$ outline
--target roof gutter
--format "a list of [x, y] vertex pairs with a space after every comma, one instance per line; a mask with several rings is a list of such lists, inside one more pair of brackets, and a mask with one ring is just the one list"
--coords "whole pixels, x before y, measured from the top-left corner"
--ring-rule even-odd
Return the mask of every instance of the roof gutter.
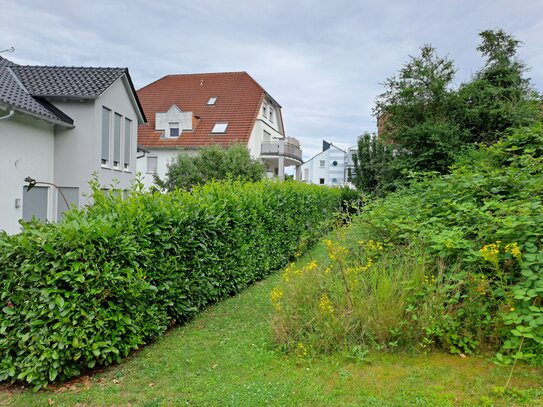
[[5, 116], [0, 117], [0, 121], [3, 120], [7, 120], [13, 116], [14, 116], [14, 112], [15, 113], [13, 109], [11, 109], [9, 113]]

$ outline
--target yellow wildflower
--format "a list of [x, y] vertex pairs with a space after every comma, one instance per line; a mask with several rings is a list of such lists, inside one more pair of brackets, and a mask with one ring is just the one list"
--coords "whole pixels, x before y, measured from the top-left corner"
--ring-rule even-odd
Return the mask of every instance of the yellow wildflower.
[[300, 342], [300, 343], [297, 344], [296, 349], [296, 353], [299, 358], [303, 358], [303, 357], [307, 356], [307, 349], [304, 344]]
[[282, 290], [278, 288], [274, 288], [271, 292], [271, 300], [273, 304], [276, 311], [280, 311], [282, 309], [281, 305], [280, 300], [283, 296], [283, 292]]
[[334, 310], [332, 303], [327, 294], [323, 294], [320, 299], [319, 306], [322, 311], [329, 314], [333, 314]]
[[519, 247], [517, 243], [515, 242], [511, 243], [510, 243], [505, 246], [505, 250], [506, 254], [507, 252], [511, 253], [512, 256], [519, 261], [521, 260], [522, 255]]
[[483, 246], [483, 248], [479, 250], [481, 254], [484, 259], [489, 262], [497, 266], [498, 262], [499, 248], [500, 241], [495, 242], [497, 243], [493, 243]]
[[305, 269], [309, 272], [315, 270], [318, 266], [317, 262], [314, 259], [313, 261], [306, 265]]

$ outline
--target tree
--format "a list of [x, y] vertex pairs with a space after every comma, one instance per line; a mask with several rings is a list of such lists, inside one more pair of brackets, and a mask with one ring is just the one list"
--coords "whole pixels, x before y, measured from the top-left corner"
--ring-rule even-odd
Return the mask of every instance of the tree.
[[381, 196], [394, 189], [394, 182], [396, 178], [395, 170], [392, 160], [391, 146], [388, 147], [375, 136], [365, 133], [358, 138], [358, 153], [354, 163], [354, 174], [352, 180], [357, 189], [367, 194]]
[[183, 152], [179, 153], [167, 167], [167, 171], [164, 181], [155, 175], [155, 182], [158, 187], [167, 190], [181, 189], [190, 190], [193, 186], [213, 180], [235, 179], [239, 179], [247, 181], [257, 181], [262, 179], [265, 167], [261, 162], [251, 159], [249, 152], [245, 146], [240, 144], [236, 144], [227, 148], [223, 148], [219, 146], [212, 146], [201, 149], [197, 154], [193, 155]]
[[527, 70], [526, 64], [517, 58], [518, 50], [522, 43], [500, 29], [480, 31], [481, 44], [476, 48], [486, 60], [484, 67], [475, 74], [471, 81], [462, 85], [458, 92], [460, 109], [456, 110], [455, 121], [469, 132], [471, 142], [482, 142], [490, 144], [499, 140], [507, 129], [531, 125], [540, 118], [540, 98], [532, 86], [529, 78], [523, 76]]
[[458, 99], [451, 85], [456, 71], [453, 62], [447, 58], [440, 58], [432, 46], [426, 45], [421, 48], [420, 56], [410, 56], [408, 62], [400, 69], [399, 73], [384, 81], [385, 92], [377, 98], [374, 114], [378, 116], [386, 116], [384, 130], [378, 135], [386, 142], [393, 143], [397, 152], [394, 166], [398, 169], [397, 173], [401, 174], [402, 170], [446, 172], [467, 139], [465, 131], [449, 118], [450, 111], [455, 109]]

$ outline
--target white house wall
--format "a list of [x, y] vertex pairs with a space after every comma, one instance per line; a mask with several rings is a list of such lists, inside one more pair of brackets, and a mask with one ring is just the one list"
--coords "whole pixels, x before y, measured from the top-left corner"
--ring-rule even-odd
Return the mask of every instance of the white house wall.
[[[84, 195], [90, 194], [89, 182], [94, 172], [98, 173], [98, 180], [105, 189], [118, 182], [117, 187], [121, 189], [128, 189], [135, 175], [136, 167], [137, 132], [138, 121], [136, 111], [127, 93], [124, 81], [120, 77], [102, 96], [95, 100], [80, 102], [74, 101], [52, 102], [60, 109], [74, 120], [75, 128], [57, 130], [55, 142], [55, 180], [57, 185], [67, 187], [79, 187], [79, 206], [89, 203]], [[102, 168], [101, 161], [102, 106], [112, 110], [111, 123], [115, 112], [122, 116], [121, 138], [124, 142], [124, 118], [131, 120], [130, 166], [128, 170], [123, 170], [124, 152], [124, 143], [121, 144], [121, 157], [119, 169], [113, 169], [110, 162], [108, 168]], [[113, 152], [113, 132], [111, 132], [110, 141], [110, 151]]]
[[[137, 171], [141, 174], [143, 183], [147, 189], [154, 184], [153, 172], [148, 167], [148, 157], [157, 157], [157, 169], [156, 174], [162, 179], [164, 179], [167, 171], [167, 167], [174, 157], [178, 155], [180, 150], [176, 149], [158, 149], [146, 148], [150, 152], [145, 154], [145, 156], [137, 160]], [[196, 150], [187, 150], [183, 153], [190, 154], [197, 154]]]
[[[301, 173], [302, 181], [313, 184], [330, 185], [343, 185], [345, 182], [345, 152], [331, 144], [330, 148], [318, 154], [301, 166]], [[320, 165], [322, 160], [324, 163], [323, 167]], [[336, 162], [336, 167], [332, 164]], [[325, 182], [321, 184], [321, 179]]]
[[[277, 140], [285, 136], [280, 132], [283, 127], [281, 120], [280, 108], [268, 102], [267, 105], [267, 115], [264, 117], [264, 103], [261, 104], [258, 115], [252, 130], [247, 146], [250, 155], [253, 159], [257, 159], [261, 158], [261, 146], [264, 141], [277, 142]], [[271, 156], [266, 158], [264, 161], [268, 166], [267, 171], [269, 177], [274, 176], [278, 165], [278, 157]], [[271, 105], [274, 112], [274, 121], [269, 121], [269, 109]], [[264, 140], [264, 131], [270, 134], [270, 140]]]
[[[53, 126], [41, 120], [37, 120], [16, 113], [12, 118], [0, 121], [0, 183], [2, 190], [0, 197], [0, 230], [4, 230], [10, 234], [19, 232], [20, 226], [17, 219], [22, 219], [23, 189], [26, 184], [24, 180], [28, 175], [39, 181], [48, 182], [53, 182], [54, 164], [54, 135]], [[55, 194], [49, 188], [48, 201], [48, 219], [52, 220], [54, 215], [53, 204]], [[16, 200], [20, 200], [20, 206], [16, 209]], [[2, 116], [7, 112], [2, 111]]]

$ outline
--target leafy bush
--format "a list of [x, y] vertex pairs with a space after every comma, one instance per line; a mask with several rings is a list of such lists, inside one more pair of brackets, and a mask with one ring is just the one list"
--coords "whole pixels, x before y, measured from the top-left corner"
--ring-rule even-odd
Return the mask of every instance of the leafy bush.
[[263, 177], [266, 166], [261, 162], [252, 159], [246, 146], [242, 144], [235, 144], [226, 148], [216, 145], [203, 148], [195, 152], [180, 152], [167, 167], [167, 172], [163, 181], [155, 174], [154, 180], [158, 187], [167, 190], [181, 189], [190, 190], [196, 185], [201, 185], [212, 180], [237, 179], [247, 181], [260, 181]]
[[39, 388], [54, 380], [65, 380], [81, 373], [84, 369], [118, 362], [130, 352], [164, 332], [168, 325], [189, 319], [203, 307], [235, 293], [280, 267], [314, 240], [334, 219], [340, 204], [341, 191], [296, 183], [263, 182], [254, 184], [237, 182], [211, 183], [188, 192], [160, 193], [151, 194], [132, 191], [125, 200], [120, 193], [101, 194], [95, 181], [94, 205], [80, 211], [69, 211], [61, 223], [44, 225], [36, 221], [23, 224], [22, 232], [16, 236], [0, 235], [0, 301], [2, 305], [0, 324], [0, 381], [25, 381]]
[[[328, 352], [338, 347], [365, 347], [423, 349], [437, 347], [455, 353], [474, 353], [489, 350], [497, 352], [496, 360], [505, 364], [520, 359], [543, 363], [543, 165], [543, 126], [539, 124], [529, 128], [515, 130], [503, 140], [490, 147], [475, 149], [458, 161], [449, 175], [423, 174], [414, 178], [408, 187], [367, 204], [360, 216], [355, 216], [344, 243], [329, 243], [329, 261], [289, 271], [289, 277], [272, 295], [277, 311], [274, 326], [277, 340], [293, 350], [301, 342], [305, 349]], [[383, 247], [376, 255], [374, 247]]]
[[[540, 307], [543, 280], [540, 275], [543, 228], [543, 126], [538, 124], [528, 128], [514, 130], [503, 140], [488, 148], [481, 148], [466, 155], [453, 166], [451, 174], [438, 177], [430, 175], [418, 177], [408, 188], [369, 205], [360, 220], [372, 225], [375, 233], [386, 236], [389, 241], [398, 244], [420, 242], [428, 246], [436, 259], [441, 258], [453, 263], [460, 262], [465, 272], [482, 276], [488, 283], [488, 294], [483, 307], [489, 311], [481, 321], [491, 318], [494, 329], [492, 338], [504, 346], [499, 358], [509, 364], [513, 358], [540, 360], [543, 353], [543, 319]], [[469, 299], [464, 288], [460, 295], [464, 296], [461, 302], [466, 303]], [[458, 280], [462, 280], [460, 274], [449, 271]], [[501, 330], [503, 323], [511, 327]], [[524, 354], [520, 348], [531, 349]]]

